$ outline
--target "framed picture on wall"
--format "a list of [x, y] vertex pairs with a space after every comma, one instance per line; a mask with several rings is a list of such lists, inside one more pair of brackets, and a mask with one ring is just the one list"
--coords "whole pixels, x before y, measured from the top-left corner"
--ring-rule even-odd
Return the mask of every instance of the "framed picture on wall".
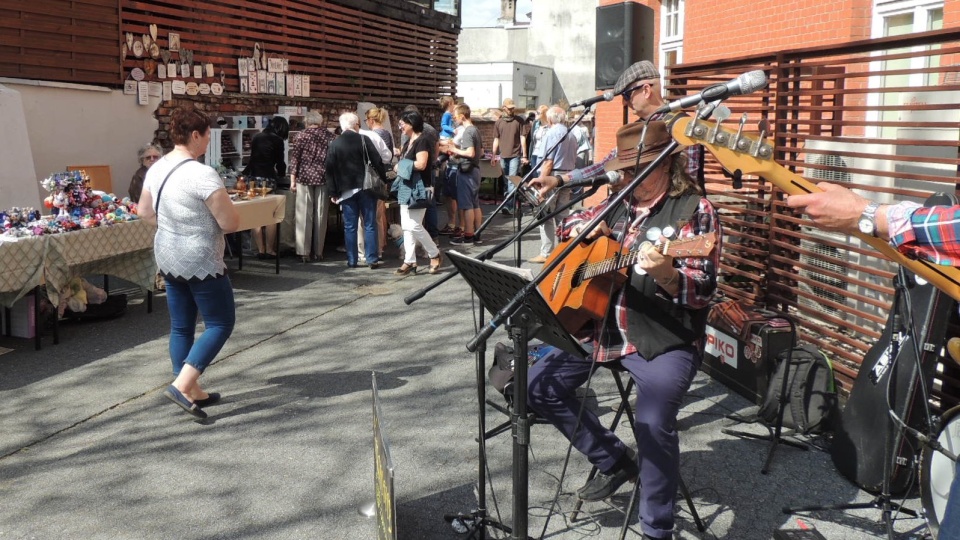
[[168, 35], [168, 49], [172, 52], [180, 52], [180, 37], [179, 33], [170, 32]]

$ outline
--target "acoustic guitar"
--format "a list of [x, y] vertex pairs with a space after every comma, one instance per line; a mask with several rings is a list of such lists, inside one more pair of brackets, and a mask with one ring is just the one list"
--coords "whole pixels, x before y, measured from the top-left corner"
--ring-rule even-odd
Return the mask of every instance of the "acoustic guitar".
[[[820, 192], [820, 188], [811, 182], [785, 168], [773, 159], [773, 146], [761, 140], [717, 126], [712, 122], [684, 116], [676, 116], [671, 128], [674, 139], [682, 145], [700, 144], [707, 148], [725, 168], [731, 171], [739, 169], [742, 173], [760, 176], [790, 195]], [[907, 268], [956, 300], [960, 300], [960, 268], [938, 265], [930, 261], [908, 258], [883, 240], [857, 231], [854, 235], [880, 252], [894, 262]]]
[[[616, 241], [608, 237], [601, 237], [588, 244], [580, 244], [554, 269], [538, 285], [542, 295], [567, 331], [575, 333], [592, 320], [599, 320], [604, 317], [609, 307], [611, 291], [616, 291], [628, 279], [627, 268], [637, 262], [640, 252], [649, 242], [645, 242], [633, 250], [626, 250]], [[710, 254], [716, 244], [716, 233], [709, 233], [688, 238], [659, 242], [653, 246], [659, 252], [670, 257], [702, 257]], [[568, 240], [559, 244], [545, 264], [549, 265], [552, 260], [557, 257], [572, 240]]]

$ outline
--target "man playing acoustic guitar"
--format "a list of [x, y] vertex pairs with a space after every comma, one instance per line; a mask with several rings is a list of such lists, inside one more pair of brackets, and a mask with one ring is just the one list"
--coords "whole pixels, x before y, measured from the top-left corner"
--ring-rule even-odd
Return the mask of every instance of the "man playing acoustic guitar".
[[[557, 427], [599, 470], [599, 474], [577, 492], [582, 500], [595, 501], [611, 496], [626, 482], [641, 479], [639, 512], [644, 538], [672, 538], [674, 525], [674, 507], [679, 478], [679, 441], [675, 423], [681, 403], [701, 362], [698, 345], [704, 336], [709, 302], [715, 293], [721, 233], [718, 215], [687, 172], [685, 155], [681, 146], [647, 177], [609, 218], [590, 233], [590, 238], [614, 236], [636, 261], [627, 270], [627, 278], [608, 292], [610, 303], [605, 317], [585, 325], [580, 336], [593, 346], [596, 362], [553, 349], [529, 370], [528, 398], [531, 409]], [[575, 393], [599, 363], [619, 364], [634, 379], [638, 396], [634, 429], [639, 447], [635, 454], [588, 409], [577, 419], [581, 407]], [[643, 154], [636, 156], [643, 123], [627, 124], [617, 132], [617, 155], [603, 164], [606, 171], [621, 170], [627, 179], [632, 179], [638, 162], [641, 170], [672, 141], [665, 123], [652, 120], [646, 134]], [[681, 240], [700, 235], [709, 235], [708, 251], [674, 258], [658, 244], [666, 240]], [[597, 206], [568, 217], [558, 228], [558, 236], [564, 240], [578, 233], [589, 220], [609, 204], [609, 198]], [[533, 186], [544, 186], [541, 180], [533, 180]], [[552, 183], [562, 185], [563, 181], [554, 177]]]

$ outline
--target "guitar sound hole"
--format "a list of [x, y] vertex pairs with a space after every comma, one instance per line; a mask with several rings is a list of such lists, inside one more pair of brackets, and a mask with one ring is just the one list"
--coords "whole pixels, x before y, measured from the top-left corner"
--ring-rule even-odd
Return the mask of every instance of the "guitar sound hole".
[[585, 267], [581, 264], [574, 272], [573, 276], [571, 280], [571, 288], [575, 288], [580, 286], [584, 282], [584, 277]]

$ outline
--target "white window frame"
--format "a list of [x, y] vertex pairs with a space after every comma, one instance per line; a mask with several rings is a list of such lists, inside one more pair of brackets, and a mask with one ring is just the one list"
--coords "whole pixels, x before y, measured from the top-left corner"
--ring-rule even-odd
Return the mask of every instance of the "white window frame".
[[[871, 37], [875, 39], [884, 37], [886, 18], [907, 13], [912, 13], [914, 22], [913, 33], [927, 31], [927, 26], [929, 22], [929, 12], [935, 10], [944, 10], [944, 0], [874, 0], [872, 19]], [[914, 73], [909, 78], [911, 87], [923, 85], [924, 73]], [[880, 88], [882, 84], [882, 77], [873, 75], [869, 80], [869, 87], [874, 88]], [[868, 105], [872, 107], [879, 106], [881, 97], [877, 94], [869, 94], [868, 99]], [[921, 69], [925, 67], [923, 57], [918, 57], [911, 60], [911, 68]], [[879, 129], [875, 126], [869, 126], [866, 131], [867, 137], [879, 137]], [[870, 110], [867, 115], [868, 122], [875, 122], [879, 120], [879, 112]], [[880, 71], [882, 67], [880, 61], [871, 62], [870, 70], [876, 72]], [[913, 49], [919, 52], [925, 50], [921, 45]]]
[[682, 63], [683, 59], [683, 45], [685, 14], [685, 0], [677, 0], [677, 34], [673, 36], [667, 36], [668, 22], [668, 13], [665, 5], [661, 2], [660, 19], [660, 51], [658, 64], [661, 68], [662, 75], [661, 86], [665, 85], [666, 58], [669, 53], [676, 53], [676, 64]]

